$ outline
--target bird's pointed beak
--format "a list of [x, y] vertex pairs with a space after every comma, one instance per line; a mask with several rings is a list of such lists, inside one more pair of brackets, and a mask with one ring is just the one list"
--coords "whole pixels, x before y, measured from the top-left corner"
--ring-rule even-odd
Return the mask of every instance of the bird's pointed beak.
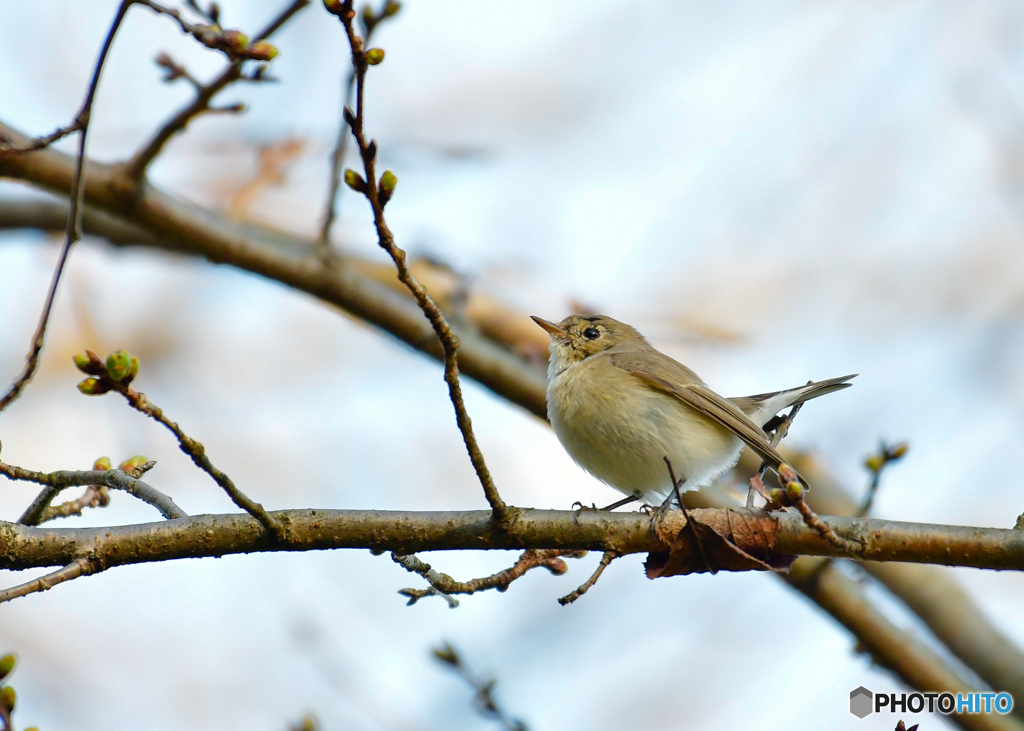
[[564, 337], [565, 335], [565, 331], [552, 322], [543, 319], [535, 316], [531, 316], [531, 319], [543, 329], [551, 336]]

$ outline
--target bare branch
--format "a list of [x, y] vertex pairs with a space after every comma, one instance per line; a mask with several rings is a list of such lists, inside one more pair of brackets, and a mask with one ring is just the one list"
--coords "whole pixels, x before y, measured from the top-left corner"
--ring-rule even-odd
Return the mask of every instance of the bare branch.
[[276, 538], [282, 537], [283, 528], [262, 506], [245, 495], [224, 472], [215, 467], [205, 452], [204, 446], [187, 435], [176, 422], [169, 419], [160, 408], [150, 402], [145, 394], [136, 391], [123, 382], [110, 379], [111, 386], [124, 397], [132, 408], [148, 416], [164, 426], [177, 438], [181, 450], [190, 457], [194, 464], [208, 474], [228, 495], [236, 505], [254, 517]]
[[98, 469], [87, 471], [61, 471], [46, 473], [33, 471], [0, 462], [0, 474], [12, 480], [21, 480], [46, 485], [47, 489], [40, 493], [18, 521], [20, 525], [32, 526], [38, 524], [52, 501], [65, 489], [75, 486], [101, 486], [126, 492], [156, 508], [166, 519], [174, 519], [188, 516], [169, 497], [138, 479], [156, 463], [151, 461], [138, 467], [130, 474], [118, 469]]
[[882, 474], [888, 466], [902, 459], [908, 451], [908, 446], [905, 442], [891, 445], [882, 442], [877, 453], [871, 455], [865, 460], [865, 464], [870, 474], [870, 478], [867, 492], [863, 501], [856, 513], [859, 516], [866, 516], [870, 511], [876, 494], [880, 484]]
[[[489, 511], [429, 512], [318, 510], [273, 511], [270, 515], [288, 530], [280, 542], [266, 542], [264, 526], [249, 514], [207, 515], [140, 525], [98, 528], [36, 528], [0, 522], [0, 569], [20, 569], [67, 564], [82, 546], [91, 545], [103, 559], [105, 568], [126, 564], [251, 552], [353, 548], [409, 554], [437, 550], [537, 549], [614, 551], [617, 555], [666, 551], [686, 525], [678, 510], [664, 517], [657, 526], [643, 513], [606, 513], [523, 509], [513, 526], [501, 527], [488, 520]], [[741, 508], [690, 509], [691, 516], [704, 523], [737, 519], [737, 515], [752, 520], [774, 520], [772, 552], [778, 555], [804, 555], [952, 565], [1005, 570], [1024, 570], [1024, 535], [1011, 529], [979, 528], [890, 521], [865, 518], [830, 517], [831, 527], [842, 537], [858, 536], [865, 550], [855, 555], [842, 551], [805, 524], [799, 514], [766, 514]]]
[[440, 647], [433, 650], [435, 658], [449, 667], [468, 683], [476, 693], [475, 700], [480, 711], [484, 715], [500, 722], [507, 731], [527, 731], [527, 727], [522, 721], [514, 719], [499, 706], [492, 694], [497, 681], [492, 680], [486, 681], [475, 676], [469, 669], [458, 653], [448, 642]]
[[[409, 294], [400, 296], [393, 268], [347, 256], [344, 267], [336, 263], [325, 267], [312, 241], [230, 220], [146, 185], [127, 211], [118, 191], [134, 185], [122, 168], [89, 160], [85, 177], [86, 194], [101, 234], [111, 234], [115, 243], [132, 243], [137, 232], [143, 236], [142, 245], [154, 245], [176, 253], [201, 256], [215, 263], [229, 264], [305, 291], [389, 332], [413, 348], [441, 361], [444, 353], [433, 329]], [[545, 379], [541, 365], [524, 363], [510, 348], [490, 341], [470, 326], [451, 327], [460, 342], [458, 368], [502, 396], [544, 418], [546, 414]], [[25, 156], [0, 156], [0, 175], [26, 181], [55, 191], [67, 191], [73, 172], [73, 158], [51, 148]], [[488, 302], [480, 304], [484, 325], [494, 336], [518, 336], [524, 331], [532, 335], [529, 319]], [[0, 129], [16, 140], [26, 140], [23, 134], [0, 122]], [[32, 213], [48, 220], [51, 210], [32, 202]], [[19, 225], [27, 222], [24, 211], [15, 216]], [[5, 203], [2, 208], [9, 210], [19, 208]], [[493, 330], [487, 325], [494, 316]], [[521, 322], [521, 331], [512, 326]]]
[[[147, 168], [160, 153], [168, 141], [175, 135], [184, 130], [193, 119], [209, 110], [213, 98], [222, 90], [233, 82], [244, 79], [255, 80], [250, 77], [245, 77], [242, 70], [244, 59], [236, 58], [215, 80], [206, 85], [198, 84], [196, 99], [163, 125], [149, 141], [124, 164], [124, 173], [127, 178], [137, 184], [143, 177]], [[309, 4], [309, 0], [294, 0], [262, 31], [256, 37], [254, 45], [269, 37], [299, 11]]]
[[532, 569], [543, 567], [554, 575], [561, 575], [567, 572], [568, 568], [562, 558], [579, 558], [585, 555], [586, 551], [570, 551], [526, 549], [512, 567], [488, 576], [464, 582], [457, 581], [448, 575], [435, 571], [430, 565], [413, 555], [404, 555], [392, 552], [391, 556], [394, 561], [411, 572], [421, 575], [431, 586], [431, 590], [404, 589], [398, 592], [410, 598], [408, 604], [412, 605], [419, 599], [429, 595], [439, 595], [449, 599], [449, 603], [452, 608], [458, 606], [458, 602], [450, 598], [450, 594], [469, 594], [488, 589], [496, 589], [500, 592], [506, 591], [511, 583]]
[[[379, 245], [390, 255], [396, 266], [399, 280], [408, 288], [431, 325], [442, 347], [445, 379], [467, 451], [496, 521], [503, 526], [512, 520], [512, 512], [501, 498], [490, 474], [474, 434], [471, 420], [466, 409], [459, 380], [458, 343], [446, 319], [431, 296], [408, 268], [405, 251], [398, 247], [384, 219], [384, 206], [390, 198], [395, 179], [387, 170], [378, 184], [375, 172], [377, 147], [374, 141], [367, 141], [363, 127], [364, 91], [366, 70], [371, 63], [377, 64], [383, 59], [383, 52], [378, 49], [365, 50], [363, 40], [355, 32], [353, 25], [354, 12], [351, 0], [340, 2], [334, 1], [327, 8], [341, 19], [348, 36], [356, 78], [356, 110], [354, 114], [346, 108], [345, 116], [359, 149], [367, 181], [361, 184], [362, 191], [372, 207]], [[374, 51], [379, 52], [372, 58], [367, 54]], [[390, 175], [390, 185], [384, 185]], [[359, 176], [353, 173], [354, 182]]]
[[[342, 191], [341, 180], [342, 167], [349, 137], [349, 124], [343, 113], [335, 144], [330, 160], [329, 191], [318, 242], [322, 256], [330, 247], [330, 232], [336, 219]], [[385, 0], [381, 10], [375, 14], [367, 5], [363, 13], [364, 41], [368, 43], [376, 28], [386, 19], [395, 15], [401, 7], [392, 0]], [[343, 88], [343, 110], [351, 106], [356, 80], [356, 73], [354, 67], [347, 78]]]
[[0, 603], [4, 603], [30, 594], [48, 590], [56, 585], [94, 572], [93, 563], [83, 556], [75, 559], [66, 566], [56, 571], [34, 580], [0, 592]]
[[134, 3], [148, 7], [158, 13], [166, 15], [174, 19], [185, 33], [189, 34], [209, 48], [221, 51], [233, 62], [241, 62], [246, 60], [269, 61], [277, 55], [276, 48], [258, 38], [250, 45], [247, 36], [236, 30], [224, 30], [217, 22], [193, 24], [186, 21], [178, 10], [160, 5], [152, 0], [132, 0]]
[[54, 507], [48, 506], [39, 518], [38, 525], [59, 518], [74, 516], [81, 516], [86, 508], [106, 507], [110, 501], [109, 494], [106, 487], [89, 485], [82, 497]]
[[[845, 576], [832, 565], [820, 559], [802, 558], [796, 562], [785, 580], [821, 606], [858, 638], [860, 645], [877, 664], [890, 670], [915, 689], [957, 693], [969, 693], [978, 691], [960, 678], [936, 653], [911, 634], [897, 627], [873, 607], [854, 581]], [[1021, 726], [1017, 719], [995, 714], [953, 714], [949, 717], [964, 728], [981, 731], [1004, 731], [1019, 730]]]
[[[45, 340], [47, 326], [58, 286], [71, 248], [81, 237], [81, 209], [83, 205], [84, 191], [82, 181], [87, 135], [93, 102], [98, 86], [100, 75], [114, 37], [125, 15], [133, 0], [122, 0], [114, 20], [107, 34], [88, 87], [85, 101], [70, 128], [77, 127], [80, 133], [74, 171], [70, 187], [70, 206], [65, 229], [65, 238], [31, 345], [24, 369], [9, 389], [0, 399], [0, 413], [18, 397], [34, 375]], [[60, 130], [44, 139], [45, 144], [23, 146], [23, 149], [41, 149], [69, 132]]]
[[590, 578], [571, 593], [563, 597], [558, 600], [559, 604], [565, 606], [575, 601], [588, 591], [597, 581], [611, 562], [616, 558], [616, 554], [611, 551], [606, 551], [603, 555], [598, 566]]

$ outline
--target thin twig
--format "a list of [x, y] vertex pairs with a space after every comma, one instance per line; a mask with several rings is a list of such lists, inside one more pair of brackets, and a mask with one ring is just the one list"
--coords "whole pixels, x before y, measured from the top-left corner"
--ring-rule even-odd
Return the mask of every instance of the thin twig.
[[363, 41], [355, 32], [353, 25], [354, 12], [351, 1], [337, 4], [335, 12], [341, 18], [349, 40], [356, 77], [356, 113], [346, 112], [351, 130], [360, 152], [366, 177], [364, 193], [372, 208], [379, 245], [390, 255], [396, 266], [399, 280], [408, 288], [431, 325], [439, 340], [443, 351], [444, 375], [455, 412], [457, 422], [472, 463], [497, 523], [505, 526], [511, 519], [511, 511], [502, 499], [493, 481], [475, 437], [471, 420], [466, 409], [459, 380], [459, 372], [457, 355], [458, 343], [446, 319], [431, 296], [410, 271], [406, 259], [406, 252], [397, 246], [384, 218], [384, 205], [387, 199], [382, 197], [375, 174], [377, 143], [367, 141], [364, 132], [364, 97], [365, 77], [368, 66]]
[[34, 580], [0, 592], [0, 603], [4, 603], [16, 598], [47, 590], [63, 582], [94, 573], [96, 569], [92, 561], [85, 557], [79, 557], [61, 569]]
[[207, 473], [228, 495], [235, 504], [255, 518], [277, 539], [282, 538], [284, 530], [280, 523], [269, 514], [260, 503], [253, 501], [242, 492], [225, 473], [216, 468], [205, 452], [204, 445], [190, 437], [143, 394], [120, 382], [113, 382], [113, 389], [125, 397], [131, 407], [157, 421], [173, 433], [178, 440], [180, 449], [189, 456], [195, 465]]
[[588, 580], [581, 585], [574, 591], [558, 600], [559, 604], [565, 606], [575, 601], [588, 591], [597, 581], [607, 567], [618, 555], [612, 551], [606, 551], [603, 555], [601, 560], [597, 568]]
[[[83, 105], [70, 127], [77, 127], [79, 132], [78, 148], [69, 199], [70, 205], [65, 232], [65, 238], [51, 282], [24, 369], [0, 400], [0, 412], [20, 396], [25, 387], [34, 375], [45, 340], [46, 331], [57, 289], [71, 248], [81, 237], [81, 217], [84, 195], [82, 180], [87, 136], [92, 107], [103, 66], [114, 37], [133, 0], [122, 0], [114, 20], [107, 34], [94, 70]], [[48, 145], [66, 133], [61, 129], [46, 138]]]
[[74, 516], [81, 516], [86, 508], [106, 507], [110, 501], [109, 493], [106, 487], [89, 485], [82, 497], [61, 504], [55, 507], [51, 506], [47, 507], [39, 518], [38, 525], [59, 518]]
[[883, 441], [880, 445], [879, 451], [866, 459], [865, 464], [870, 474], [868, 489], [862, 503], [855, 514], [859, 516], [866, 516], [870, 511], [880, 483], [882, 474], [889, 465], [903, 458], [909, 449], [906, 443], [900, 443], [893, 445], [888, 445]]
[[64, 489], [75, 486], [101, 486], [126, 492], [156, 508], [166, 519], [175, 519], [188, 516], [166, 495], [140, 480], [139, 477], [154, 466], [156, 462], [149, 462], [136, 468], [129, 474], [119, 469], [80, 471], [59, 471], [48, 473], [33, 471], [0, 462], [0, 473], [9, 479], [27, 481], [48, 486], [35, 499], [19, 519], [18, 524], [29, 526], [36, 525], [51, 503]]
[[807, 504], [805, 498], [805, 489], [793, 470], [786, 464], [782, 464], [779, 471], [780, 478], [786, 486], [786, 496], [788, 500], [800, 513], [805, 523], [831, 544], [841, 550], [855, 555], [863, 552], [865, 548], [863, 544], [842, 537], [836, 534], [830, 525], [822, 520]]
[[[150, 140], [125, 163], [125, 172], [129, 178], [138, 181], [142, 179], [148, 167], [172, 137], [183, 130], [195, 118], [208, 110], [214, 96], [234, 81], [249, 79], [242, 73], [243, 61], [234, 59], [218, 77], [211, 82], [198, 88], [196, 99], [164, 124]], [[280, 13], [271, 23], [256, 36], [255, 43], [268, 38], [298, 12], [309, 4], [309, 0], [295, 0]]]
[[[342, 113], [342, 119], [330, 159], [329, 191], [318, 242], [321, 255], [329, 251], [330, 242], [329, 238], [331, 229], [337, 217], [343, 188], [341, 184], [342, 168], [349, 137], [348, 133], [349, 129], [348, 121]], [[391, 0], [386, 0], [379, 13], [364, 12], [364, 42], [368, 43], [375, 30], [386, 18], [394, 16], [399, 5]], [[356, 79], [356, 72], [354, 66], [345, 81], [343, 99], [343, 109], [351, 107]]]
[[405, 555], [392, 552], [391, 556], [394, 561], [411, 572], [419, 574], [431, 585], [431, 589], [403, 589], [399, 593], [409, 598], [408, 605], [412, 605], [425, 596], [439, 595], [447, 599], [452, 608], [458, 607], [458, 602], [449, 595], [456, 594], [469, 594], [488, 589], [496, 589], [500, 592], [505, 592], [511, 583], [533, 569], [542, 567], [548, 569], [553, 575], [563, 575], [569, 569], [562, 558], [578, 558], [584, 555], [586, 551], [570, 551], [527, 549], [519, 558], [512, 567], [489, 576], [462, 582], [454, 580], [451, 576], [435, 571], [431, 566], [414, 555]]
[[456, 650], [447, 642], [440, 647], [434, 649], [434, 655], [437, 660], [447, 665], [470, 685], [476, 693], [475, 700], [481, 713], [500, 722], [507, 731], [527, 731], [527, 727], [523, 721], [513, 718], [499, 706], [494, 697], [493, 692], [496, 684], [495, 680], [484, 680], [477, 677], [471, 672]]
[[189, 34], [209, 48], [221, 51], [234, 62], [241, 62], [246, 60], [269, 61], [276, 55], [276, 50], [268, 44], [261, 43], [262, 39], [258, 38], [249, 44], [248, 38], [236, 30], [224, 30], [217, 23], [205, 24], [201, 23], [193, 24], [185, 20], [177, 9], [165, 7], [151, 0], [132, 0], [134, 3], [148, 7], [158, 13], [169, 16], [177, 22], [183, 32]]
[[670, 459], [665, 455], [664, 460], [667, 466], [669, 474], [673, 487], [674, 495], [686, 521], [686, 525], [689, 529], [703, 561], [706, 571], [713, 575], [717, 573], [718, 569], [712, 566], [709, 561], [705, 552], [702, 540], [696, 528], [695, 524], [691, 519], [688, 511], [684, 503], [679, 490], [680, 485], [685, 481], [685, 476], [677, 481]]
[[162, 52], [156, 57], [155, 62], [158, 66], [164, 69], [166, 74], [163, 80], [166, 82], [171, 82], [181, 79], [185, 79], [198, 92], [202, 92], [203, 84], [197, 78], [190, 73], [184, 65], [177, 63], [167, 52]]

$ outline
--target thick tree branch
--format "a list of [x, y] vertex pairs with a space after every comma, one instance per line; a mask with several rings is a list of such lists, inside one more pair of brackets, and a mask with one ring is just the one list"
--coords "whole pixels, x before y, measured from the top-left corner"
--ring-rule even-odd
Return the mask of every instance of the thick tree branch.
[[[489, 521], [488, 511], [430, 512], [323, 510], [272, 511], [286, 533], [280, 543], [266, 542], [262, 525], [248, 514], [197, 516], [149, 524], [99, 528], [33, 528], [0, 521], [0, 569], [18, 569], [68, 564], [85, 545], [103, 557], [103, 568], [133, 563], [267, 551], [294, 551], [351, 548], [407, 554], [435, 550], [540, 549], [614, 551], [617, 555], [668, 550], [650, 518], [642, 513], [575, 512], [524, 509], [515, 523], [503, 529]], [[857, 556], [844, 553], [805, 524], [798, 514], [784, 513], [771, 516], [778, 524], [774, 554], [833, 557], [865, 557], [873, 561], [922, 562], [1005, 570], [1024, 570], [1024, 537], [1020, 531], [899, 522], [864, 518], [828, 518], [837, 534], [860, 539], [865, 549]], [[760, 510], [749, 513], [744, 509], [709, 508], [689, 510], [696, 521], [723, 519], [727, 510], [765, 520]], [[677, 536], [686, 522], [676, 510], [659, 521], [660, 535]]]
[[[924, 691], [967, 693], [979, 691], [958, 677], [940, 657], [911, 634], [900, 629], [878, 612], [866, 598], [856, 583], [823, 559], [803, 558], [796, 562], [785, 580], [827, 611], [858, 638], [861, 645], [876, 663], [892, 671], [911, 687]], [[975, 731], [1020, 730], [1024, 727], [1016, 717], [993, 714], [954, 714], [949, 717], [963, 728]]]
[[[137, 196], [124, 197], [122, 190], [134, 191], [136, 183], [125, 175], [123, 168], [89, 161], [84, 178], [85, 201], [97, 209], [95, 218], [104, 230], [120, 231], [127, 238], [136, 231], [145, 231], [149, 241], [138, 242], [182, 254], [197, 255], [215, 263], [224, 263], [273, 279], [338, 306], [357, 317], [390, 333], [409, 345], [440, 360], [443, 355], [437, 336], [417, 306], [407, 297], [373, 279], [384, 278], [379, 265], [361, 265], [347, 257], [344, 265], [334, 262], [327, 265], [316, 255], [313, 241], [231, 221], [192, 204], [174, 198], [144, 182]], [[459, 341], [459, 370], [515, 403], [544, 418], [546, 412], [544, 371], [538, 366], [529, 366], [509, 349], [491, 342], [469, 327], [452, 325], [452, 331]], [[73, 158], [58, 151], [49, 149], [18, 156], [0, 156], [0, 176], [18, 179], [52, 191], [66, 193], [73, 173]], [[25, 135], [0, 122], [0, 129], [16, 141], [27, 142]], [[508, 332], [507, 313], [500, 313], [501, 325], [495, 332]], [[50, 211], [32, 202], [35, 213], [49, 215]], [[21, 223], [25, 218], [24, 211], [15, 216]], [[527, 318], [521, 318], [525, 326], [531, 324]], [[399, 287], [393, 274], [387, 275]]]
[[[933, 566], [889, 562], [885, 563], [867, 561], [859, 564], [865, 571], [885, 586], [919, 616], [942, 643], [992, 688], [1009, 691], [1015, 698], [1024, 698], [1024, 655], [1007, 636], [996, 629], [962, 587], [948, 572]], [[805, 455], [787, 455], [794, 465], [815, 487], [808, 494], [808, 501], [819, 511], [832, 515], [857, 515], [860, 506], [817, 461]], [[1012, 713], [1024, 721], [1024, 703], [1015, 705]]]

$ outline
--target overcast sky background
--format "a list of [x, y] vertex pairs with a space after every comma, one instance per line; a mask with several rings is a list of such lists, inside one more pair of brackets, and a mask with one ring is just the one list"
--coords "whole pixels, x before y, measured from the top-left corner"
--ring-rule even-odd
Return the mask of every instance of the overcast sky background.
[[[387, 216], [400, 246], [444, 259], [485, 289], [524, 311], [559, 320], [576, 300], [632, 324], [726, 395], [757, 393], [858, 371], [855, 387], [803, 409], [788, 443], [816, 451], [853, 490], [863, 490], [862, 458], [883, 438], [909, 440], [910, 455], [887, 475], [874, 512], [885, 518], [1007, 527], [1024, 508], [1019, 445], [1024, 441], [1024, 8], [1012, 2], [455, 2], [410, 0], [375, 40], [388, 58], [368, 73], [367, 126], [400, 182]], [[853, 652], [854, 640], [830, 618], [772, 577], [746, 574], [647, 581], [638, 556], [617, 560], [585, 598], [565, 609], [554, 601], [588, 577], [599, 556], [572, 562], [568, 577], [531, 574], [508, 590], [466, 597], [457, 611], [434, 599], [407, 609], [396, 589], [421, 584], [385, 556], [340, 552], [241, 556], [122, 568], [0, 606], [0, 649], [19, 652], [17, 723], [45, 729], [280, 729], [310, 711], [331, 729], [472, 729], [494, 727], [473, 712], [469, 689], [428, 657], [430, 648], [451, 640], [475, 670], [498, 679], [497, 697], [532, 729], [892, 728], [888, 716], [858, 721], [847, 711], [851, 688], [900, 692], [900, 684]], [[214, 462], [267, 508], [468, 509], [485, 505], [458, 435], [438, 365], [301, 294], [226, 267], [88, 241], [73, 252], [37, 380], [0, 418], [4, 461], [36, 469], [84, 469], [103, 454], [117, 462], [139, 452], [159, 462], [151, 480], [191, 513], [231, 511], [227, 497], [179, 452], [169, 434], [113, 398], [82, 398], [69, 357], [78, 350], [127, 348], [143, 360], [138, 386], [206, 447]], [[219, 100], [250, 105], [247, 115], [202, 117], [171, 144], [152, 170], [153, 182], [182, 197], [225, 211], [256, 172], [259, 147], [293, 137], [304, 145], [280, 186], [267, 188], [237, 215], [313, 236], [321, 214], [347, 56], [340, 25], [316, 2], [276, 36], [278, 85], [232, 86]], [[74, 117], [116, 2], [0, 1], [0, 116], [32, 135], [47, 133]], [[136, 7], [117, 36], [94, 107], [88, 153], [106, 162], [125, 158], [192, 95], [186, 83], [163, 84], [152, 57], [166, 50], [204, 79], [225, 63], [144, 8]], [[467, 406], [502, 496], [515, 505], [560, 508], [618, 497], [574, 466], [544, 423], [467, 382]], [[0, 378], [5, 383], [20, 370], [57, 254], [56, 242], [37, 233], [0, 233]], [[1021, 574], [959, 570], [955, 573], [1001, 630], [1024, 645]], [[344, 249], [379, 259], [367, 205], [348, 192], [334, 240]], [[427, 555], [439, 570], [466, 579], [508, 566], [513, 554]], [[153, 520], [153, 509], [115, 494], [112, 505], [62, 525], [100, 525]], [[224, 1], [224, 25], [254, 32], [285, 3]], [[34, 492], [13, 482], [0, 488], [0, 518], [15, 520]], [[890, 615], [926, 640], [927, 632], [888, 602]], [[3, 181], [0, 196], [29, 195], [25, 187]], [[0, 571], [4, 586], [29, 578]]]

